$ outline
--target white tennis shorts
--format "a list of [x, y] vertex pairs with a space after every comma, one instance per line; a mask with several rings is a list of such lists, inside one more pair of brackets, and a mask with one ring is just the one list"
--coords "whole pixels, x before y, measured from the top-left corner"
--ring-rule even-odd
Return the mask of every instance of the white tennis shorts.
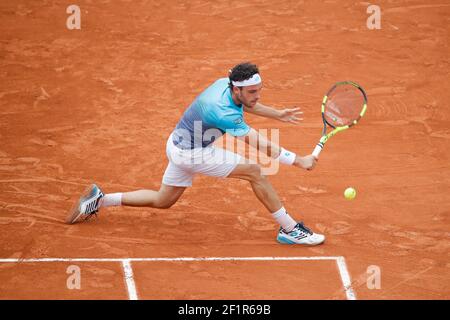
[[166, 148], [166, 152], [169, 162], [164, 174], [162, 182], [167, 185], [173, 186], [188, 187], [192, 186], [193, 179], [196, 174], [203, 174], [203, 175], [223, 178], [227, 177], [241, 161], [241, 156], [237, 154], [221, 148], [211, 145], [204, 148], [195, 148], [191, 150], [183, 150], [174, 145], [171, 134], [167, 141]]

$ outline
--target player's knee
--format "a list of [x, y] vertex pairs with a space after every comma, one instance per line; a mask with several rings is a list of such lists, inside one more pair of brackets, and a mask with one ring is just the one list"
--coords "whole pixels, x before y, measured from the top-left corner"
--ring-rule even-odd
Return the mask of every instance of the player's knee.
[[256, 164], [253, 164], [249, 166], [248, 173], [250, 180], [254, 182], [264, 179], [264, 177], [261, 172], [261, 168], [260, 166]]
[[160, 209], [168, 209], [172, 207], [173, 205], [173, 203], [163, 203], [159, 206], [157, 207]]
[[168, 209], [172, 207], [175, 203], [175, 201], [158, 201], [155, 203], [155, 207], [159, 209]]

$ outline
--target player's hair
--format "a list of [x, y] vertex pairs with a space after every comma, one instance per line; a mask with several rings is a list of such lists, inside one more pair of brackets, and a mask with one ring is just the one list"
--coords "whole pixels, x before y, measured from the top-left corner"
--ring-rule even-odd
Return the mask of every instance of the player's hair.
[[232, 90], [233, 86], [232, 81], [243, 81], [248, 79], [252, 77], [254, 74], [259, 73], [259, 69], [256, 65], [249, 62], [245, 62], [238, 64], [231, 69], [229, 73], [229, 86]]

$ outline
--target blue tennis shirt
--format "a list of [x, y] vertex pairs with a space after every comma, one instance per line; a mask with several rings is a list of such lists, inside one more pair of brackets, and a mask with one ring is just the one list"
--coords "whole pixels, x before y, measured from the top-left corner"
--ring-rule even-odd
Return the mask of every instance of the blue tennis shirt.
[[245, 122], [243, 116], [243, 109], [242, 105], [236, 105], [233, 100], [231, 95], [231, 91], [228, 86], [229, 78], [221, 78], [216, 81], [200, 94], [187, 109], [178, 123], [173, 133], [172, 138], [175, 145], [182, 149], [204, 148], [212, 143], [223, 134], [228, 133], [234, 136], [241, 136], [245, 135], [249, 132], [250, 128]]

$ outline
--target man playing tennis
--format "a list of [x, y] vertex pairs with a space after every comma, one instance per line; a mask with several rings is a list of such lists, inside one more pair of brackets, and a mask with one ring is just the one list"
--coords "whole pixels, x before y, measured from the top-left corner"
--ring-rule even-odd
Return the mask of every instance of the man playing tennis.
[[269, 141], [245, 123], [243, 116], [244, 111], [261, 116], [295, 123], [300, 112], [298, 108], [279, 110], [258, 103], [262, 86], [262, 80], [256, 65], [247, 62], [236, 65], [230, 72], [229, 78], [220, 78], [199, 95], [185, 112], [167, 141], [166, 152], [169, 162], [164, 174], [159, 191], [149, 190], [141, 190], [123, 193], [104, 194], [98, 186], [93, 185], [88, 188], [71, 211], [66, 221], [71, 224], [89, 218], [101, 208], [111, 206], [124, 206], [147, 207], [166, 209], [175, 204], [186, 188], [192, 186], [193, 177], [197, 174], [225, 178], [234, 178], [246, 180], [250, 183], [256, 196], [280, 225], [277, 237], [278, 242], [287, 244], [319, 245], [326, 239], [323, 235], [314, 233], [303, 224], [296, 221], [287, 212], [276, 192], [266, 177], [261, 174], [261, 167], [257, 164], [250, 163], [238, 154], [213, 146], [214, 140], [226, 133], [243, 140], [259, 150], [265, 150], [267, 155], [286, 165], [291, 165], [308, 170], [313, 169], [317, 160], [313, 155], [299, 156]]

